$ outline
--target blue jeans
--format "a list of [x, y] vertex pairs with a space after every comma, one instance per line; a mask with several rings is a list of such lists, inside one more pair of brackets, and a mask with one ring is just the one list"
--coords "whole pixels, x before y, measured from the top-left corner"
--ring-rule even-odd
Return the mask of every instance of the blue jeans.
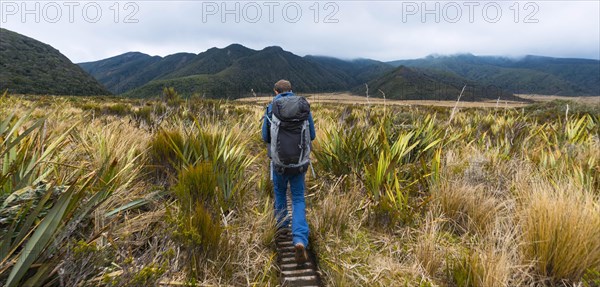
[[278, 227], [285, 226], [289, 223], [287, 216], [287, 210], [286, 193], [288, 182], [289, 182], [292, 198], [292, 228], [293, 244], [301, 243], [306, 247], [308, 247], [308, 236], [309, 228], [306, 220], [304, 190], [305, 192], [305, 172], [297, 175], [284, 175], [272, 170], [272, 176], [275, 196], [274, 205], [275, 218], [278, 225]]

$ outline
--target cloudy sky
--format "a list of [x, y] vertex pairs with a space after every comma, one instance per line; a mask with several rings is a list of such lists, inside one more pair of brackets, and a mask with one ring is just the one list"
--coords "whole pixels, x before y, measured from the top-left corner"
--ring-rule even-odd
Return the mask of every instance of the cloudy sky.
[[385, 61], [423, 57], [432, 54], [472, 53], [478, 55], [499, 55], [517, 57], [529, 54], [559, 57], [600, 58], [600, 1], [342, 1], [94, 1], [21, 1], [1, 0], [0, 5], [0, 26], [50, 44], [75, 62], [93, 61], [132, 51], [163, 56], [179, 52], [199, 53], [213, 47], [224, 47], [234, 42], [255, 49], [276, 45], [299, 55], [323, 55], [344, 58], [370, 58]]

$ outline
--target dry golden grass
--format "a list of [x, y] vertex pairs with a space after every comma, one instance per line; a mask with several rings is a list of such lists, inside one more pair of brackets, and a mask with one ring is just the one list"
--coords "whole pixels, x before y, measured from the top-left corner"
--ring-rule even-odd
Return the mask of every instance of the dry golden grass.
[[484, 245], [486, 246], [477, 247], [473, 250], [466, 253], [463, 258], [458, 259], [461, 266], [454, 268], [461, 268], [465, 269], [468, 279], [465, 283], [469, 286], [479, 287], [496, 286], [513, 286], [514, 282], [510, 282], [513, 264], [510, 260], [509, 255], [503, 250], [495, 250], [494, 245]]
[[[414, 106], [412, 105], [423, 106], [430, 106], [453, 107], [456, 105], [456, 101], [419, 100], [394, 100], [379, 98], [369, 98], [367, 102], [366, 97], [343, 93], [337, 93], [335, 94], [306, 94], [307, 98], [311, 99], [314, 103], [333, 103], [354, 104], [358, 104], [391, 105]], [[494, 100], [489, 101], [475, 102], [467, 102], [463, 101], [459, 102], [457, 106], [459, 108], [472, 107], [492, 107], [509, 108], [520, 107], [525, 104], [512, 101], [501, 101], [498, 103]]]
[[[312, 105], [319, 104], [333, 104], [356, 105], [368, 105], [379, 106], [383, 105], [398, 106], [429, 106], [452, 107], [456, 106], [456, 101], [417, 100], [394, 100], [370, 97], [369, 99], [363, 96], [354, 95], [349, 93], [323, 93], [319, 94], [298, 94], [308, 98]], [[494, 100], [488, 100], [490, 101], [472, 102], [468, 102], [462, 101], [458, 103], [457, 108], [491, 108], [495, 107], [502, 108], [509, 108], [522, 107], [527, 105], [528, 103], [511, 101], [502, 101], [498, 102]], [[256, 97], [252, 98], [246, 98], [238, 99], [237, 101], [250, 103], [267, 104], [272, 100], [272, 97]]]
[[529, 100], [536, 102], [547, 102], [555, 100], [559, 100], [572, 101], [584, 104], [596, 105], [600, 105], [600, 95], [594, 96], [583, 96], [571, 97], [563, 96], [545, 95], [523, 94], [517, 94], [516, 96], [524, 99]]
[[[397, 106], [428, 106], [449, 107], [453, 107], [456, 105], [456, 101], [443, 101], [421, 100], [385, 100], [382, 98], [368, 98], [347, 93], [329, 93], [327, 94], [299, 94], [302, 96], [306, 97], [310, 100], [312, 105], [325, 104], [361, 105], [367, 105], [380, 106], [384, 105]], [[500, 101], [498, 104], [496, 101], [468, 102], [463, 101], [458, 103], [457, 108], [491, 108], [495, 107], [504, 108], [512, 108], [525, 106], [528, 104], [511, 101]], [[270, 97], [258, 97], [254, 98], [247, 98], [239, 99], [236, 101], [260, 104], [264, 105], [270, 102], [274, 98]]]
[[577, 282], [582, 279], [587, 270], [600, 270], [600, 215], [600, 207], [597, 195], [566, 182], [551, 183], [534, 181], [529, 184], [516, 186], [521, 201], [518, 208], [518, 217], [522, 231], [522, 246], [524, 259], [535, 266], [536, 273], [543, 279], [548, 278], [551, 282], [556, 283], [566, 280], [570, 282]]
[[[370, 104], [375, 106], [382, 105], [388, 105], [392, 106], [396, 105], [405, 106], [429, 106], [452, 107], [456, 106], [456, 101], [418, 100], [394, 100], [370, 97], [368, 100], [366, 97], [347, 93], [319, 93], [315, 94], [298, 94], [306, 97], [314, 104], [326, 103], [331, 104], [366, 105]], [[477, 102], [470, 102], [462, 101], [458, 103], [457, 108], [517, 108], [529, 105], [527, 101], [538, 102], [547, 102], [557, 100], [574, 101], [578, 103], [593, 105], [600, 105], [600, 96], [581, 96], [573, 97], [542, 95], [516, 94], [517, 97], [524, 99], [522, 102], [516, 101], [503, 101], [489, 100]], [[262, 97], [253, 97], [238, 99], [237, 101], [248, 103], [268, 104], [274, 97]]]
[[499, 216], [504, 210], [503, 201], [487, 193], [482, 185], [472, 186], [461, 184], [454, 184], [450, 183], [448, 186], [444, 186], [438, 190], [434, 191], [434, 197], [439, 203], [440, 208], [443, 215], [449, 218], [458, 233], [463, 233], [467, 232], [475, 234], [485, 234], [490, 232]]
[[430, 211], [426, 216], [425, 220], [417, 231], [416, 241], [415, 241], [412, 253], [414, 254], [416, 260], [420, 266], [428, 276], [434, 278], [440, 276], [444, 269], [446, 263], [446, 259], [451, 252], [444, 236], [442, 227], [445, 222], [445, 218], [438, 216], [439, 212], [434, 212]]
[[[421, 149], [440, 140], [440, 169], [432, 169], [433, 156], [398, 164], [401, 190], [407, 193], [409, 201], [400, 204], [405, 219], [386, 225], [377, 223], [376, 205], [365, 189], [365, 161], [354, 164], [353, 171], [340, 177], [315, 161], [315, 175], [309, 172], [307, 186], [307, 214], [311, 229], [311, 247], [316, 251], [324, 282], [329, 286], [584, 286], [584, 273], [600, 272], [600, 192], [596, 181], [600, 152], [596, 121], [587, 123], [572, 136], [566, 136], [565, 123], [553, 121], [541, 123], [522, 114], [519, 103], [500, 104], [503, 109], [462, 109], [449, 121], [450, 109], [425, 107], [421, 105], [454, 106], [455, 102], [385, 101], [387, 114], [383, 108], [383, 99], [369, 99], [370, 109], [365, 108], [367, 98], [341, 94], [309, 95], [317, 125], [316, 149], [324, 146], [326, 131], [357, 130], [357, 140], [372, 136], [378, 140], [388, 136], [391, 144], [401, 135], [424, 126], [428, 129], [415, 138]], [[74, 272], [67, 282], [85, 282], [89, 285], [121, 285], [278, 286], [278, 272], [273, 240], [275, 231], [272, 210], [271, 186], [267, 179], [267, 160], [259, 132], [265, 103], [271, 98], [252, 98], [230, 102], [202, 101], [185, 103], [178, 107], [169, 107], [160, 102], [101, 101], [90, 99], [41, 98], [37, 101], [12, 97], [0, 100], [0, 116], [16, 110], [18, 115], [37, 105], [34, 116], [49, 115], [46, 128], [51, 139], [75, 125], [57, 159], [59, 165], [47, 178], [65, 177], [71, 169], [98, 169], [109, 159], [128, 174], [116, 178], [121, 184], [90, 216], [89, 228], [79, 236], [95, 246], [94, 252], [85, 255], [98, 266], [84, 267], [73, 252], [63, 259], [61, 267], [84, 271], [79, 279]], [[214, 258], [195, 265], [202, 272], [189, 272], [190, 259], [182, 254], [186, 250], [173, 237], [174, 222], [170, 220], [180, 207], [172, 195], [177, 175], [168, 182], [157, 181], [149, 171], [148, 147], [161, 129], [177, 131], [185, 137], [197, 137], [195, 117], [200, 128], [210, 134], [231, 134], [232, 148], [238, 148], [245, 159], [254, 159], [240, 180], [248, 186], [239, 203], [227, 211], [218, 211], [224, 247]], [[136, 114], [144, 107], [166, 112], [162, 122], [144, 123]], [[105, 114], [93, 111], [96, 106], [112, 106], [117, 104], [130, 107], [128, 114]], [[496, 107], [494, 102], [461, 103], [462, 107]], [[426, 167], [431, 169], [414, 183], [401, 176], [421, 173]], [[422, 124], [425, 117], [435, 113], [437, 117], [431, 126]], [[143, 205], [123, 208], [139, 199]], [[378, 142], [377, 148], [383, 150], [390, 147]], [[153, 113], [150, 117], [156, 120], [161, 116]], [[416, 109], [404, 105], [420, 105]], [[388, 121], [378, 121], [387, 115]], [[341, 159], [338, 165], [349, 163]]]
[[345, 192], [339, 190], [339, 184], [343, 181], [345, 177], [340, 177], [332, 188], [324, 192], [324, 196], [317, 202], [315, 207], [311, 209], [309, 216], [311, 220], [312, 231], [317, 233], [322, 237], [334, 235], [335, 236], [340, 236], [352, 224], [350, 218], [359, 208], [360, 202], [363, 199], [354, 192]]

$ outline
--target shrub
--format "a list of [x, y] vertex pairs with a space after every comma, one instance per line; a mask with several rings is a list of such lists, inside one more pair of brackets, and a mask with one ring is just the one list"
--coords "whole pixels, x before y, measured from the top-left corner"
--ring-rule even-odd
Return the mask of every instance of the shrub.
[[171, 130], [159, 130], [149, 142], [149, 148], [148, 152], [150, 163], [150, 169], [155, 172], [158, 178], [163, 179], [173, 177], [182, 164], [177, 152], [179, 150], [183, 150], [184, 144], [184, 140], [183, 136], [179, 131]]
[[366, 130], [358, 128], [346, 129], [343, 127], [339, 126], [337, 127], [332, 127], [324, 132], [324, 136], [317, 139], [314, 150], [314, 154], [318, 168], [336, 176], [340, 176], [355, 173], [360, 174], [364, 163], [371, 160], [371, 153], [375, 153], [374, 148], [377, 138], [372, 135]]
[[164, 87], [163, 90], [163, 98], [165, 102], [166, 102], [168, 106], [175, 107], [180, 106], [182, 102], [180, 95], [175, 91], [174, 87]]
[[218, 254], [221, 240], [222, 228], [219, 221], [206, 209], [202, 203], [197, 202], [191, 205], [191, 210], [180, 209], [175, 216], [169, 215], [168, 220], [173, 223], [174, 229], [172, 232], [173, 238], [179, 242], [185, 249], [184, 255], [187, 259], [183, 260], [188, 263], [188, 273], [190, 277], [197, 277], [201, 274], [208, 259], [215, 258]]
[[173, 189], [173, 191], [181, 207], [189, 212], [191, 212], [199, 203], [209, 209], [214, 209], [217, 202], [216, 198], [217, 196], [216, 189], [217, 185], [213, 167], [209, 162], [203, 162], [193, 166], [191, 166], [184, 170], [180, 173], [178, 183]]
[[131, 108], [129, 105], [125, 104], [115, 104], [113, 105], [109, 105], [104, 108], [105, 113], [110, 115], [123, 116], [128, 114], [131, 112]]
[[249, 182], [244, 178], [246, 168], [251, 165], [256, 157], [248, 157], [244, 142], [240, 142], [238, 137], [220, 130], [218, 126], [210, 130], [202, 128], [199, 122], [195, 121], [195, 127], [184, 135], [177, 131], [161, 131], [151, 140], [149, 152], [153, 169], [159, 174], [172, 178], [177, 171], [188, 168], [204, 161], [211, 163], [219, 191], [217, 201], [224, 210], [229, 210], [235, 202], [236, 196], [242, 196]]
[[188, 250], [190, 267], [190, 273], [195, 274], [201, 271], [206, 258], [211, 258], [216, 255], [220, 245], [221, 233], [222, 233], [219, 219], [220, 214], [216, 198], [216, 189], [217, 183], [213, 168], [210, 162], [204, 162], [188, 167], [180, 172], [178, 184], [173, 188], [173, 193], [177, 201], [178, 209], [176, 216], [170, 219], [175, 222], [176, 228], [173, 232], [174, 237]]
[[152, 124], [153, 120], [152, 118], [153, 114], [153, 108], [150, 106], [143, 106], [134, 112], [135, 117], [141, 121], [145, 121], [148, 125]]

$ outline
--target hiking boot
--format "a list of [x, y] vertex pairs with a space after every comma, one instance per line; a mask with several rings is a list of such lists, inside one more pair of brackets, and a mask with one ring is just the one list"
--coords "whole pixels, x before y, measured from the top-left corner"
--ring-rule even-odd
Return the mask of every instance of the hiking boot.
[[308, 255], [304, 245], [301, 243], [297, 243], [295, 246], [295, 257], [296, 261], [300, 266], [308, 261]]

